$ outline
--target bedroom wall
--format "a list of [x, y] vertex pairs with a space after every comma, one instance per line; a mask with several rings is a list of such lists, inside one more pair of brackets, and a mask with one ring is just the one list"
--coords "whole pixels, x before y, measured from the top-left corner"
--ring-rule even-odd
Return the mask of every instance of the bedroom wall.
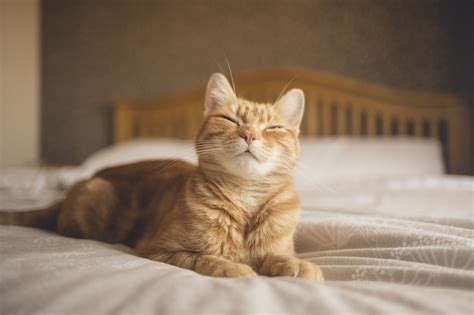
[[43, 64], [41, 153], [44, 160], [51, 163], [78, 163], [94, 151], [110, 143], [110, 99], [121, 96], [146, 97], [161, 95], [170, 91], [192, 86], [206, 80], [210, 73], [219, 69], [218, 64], [224, 65], [227, 55], [235, 72], [257, 67], [290, 66], [311, 67], [407, 89], [424, 90], [458, 91], [455, 42], [456, 1], [436, 0], [403, 1], [391, 0], [369, 0], [347, 1], [342, 0], [254, 1], [243, 2], [230, 0], [180, 1], [165, 0], [161, 1], [138, 0], [132, 1], [78, 0], [74, 1], [42, 0], [42, 60]]
[[39, 61], [39, 30], [39, 0], [24, 0], [20, 1], [0, 0], [0, 167], [35, 165], [39, 159], [39, 85], [39, 70], [40, 66]]

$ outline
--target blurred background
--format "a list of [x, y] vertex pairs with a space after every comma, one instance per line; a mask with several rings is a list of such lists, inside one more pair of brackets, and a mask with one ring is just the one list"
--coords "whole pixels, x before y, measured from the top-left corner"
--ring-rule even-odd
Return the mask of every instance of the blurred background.
[[0, 101], [0, 166], [21, 166], [78, 164], [93, 152], [112, 142], [110, 103], [112, 99], [119, 97], [153, 97], [201, 84], [228, 59], [234, 73], [263, 67], [296, 66], [322, 70], [364, 81], [378, 83], [401, 89], [447, 92], [460, 96], [474, 108], [474, 1], [468, 0], [293, 0], [254, 1], [208, 0], [193, 1], [171, 0], [0, 0]]

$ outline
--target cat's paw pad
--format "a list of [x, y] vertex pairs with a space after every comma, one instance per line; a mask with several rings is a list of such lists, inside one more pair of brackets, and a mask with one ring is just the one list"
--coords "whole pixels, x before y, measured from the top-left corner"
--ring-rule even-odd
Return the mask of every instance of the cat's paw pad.
[[251, 276], [255, 276], [257, 275], [255, 271], [249, 266], [244, 264], [232, 263], [228, 263], [230, 264], [224, 264], [214, 269], [211, 275], [215, 277], [226, 277], [231, 278], [238, 277]]
[[319, 281], [324, 281], [323, 273], [322, 272], [319, 266], [308, 261], [303, 260], [299, 260], [299, 271], [297, 277], [307, 279]]
[[260, 273], [269, 276], [280, 276], [295, 277], [313, 280], [322, 281], [324, 280], [322, 272], [319, 266], [307, 261], [299, 259], [295, 257], [282, 255], [268, 255], [265, 259], [260, 269]]
[[274, 277], [278, 276], [297, 277], [299, 270], [299, 265], [297, 259], [290, 257], [280, 257], [272, 259], [267, 259], [264, 264], [263, 268], [266, 275]]
[[257, 274], [250, 266], [243, 264], [232, 264], [234, 265], [224, 269], [224, 276], [227, 277], [235, 277], [252, 276], [256, 276]]

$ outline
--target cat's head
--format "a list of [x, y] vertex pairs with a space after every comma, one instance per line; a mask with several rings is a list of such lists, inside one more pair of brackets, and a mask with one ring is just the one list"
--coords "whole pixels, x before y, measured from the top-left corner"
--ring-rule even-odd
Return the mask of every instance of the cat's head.
[[211, 77], [207, 86], [205, 101], [205, 118], [196, 140], [196, 148], [199, 158], [200, 165], [205, 168], [223, 171], [246, 178], [260, 178], [270, 174], [291, 174], [299, 154], [298, 133], [304, 110], [304, 93], [298, 89], [292, 89], [285, 94], [274, 104], [257, 103], [237, 97], [225, 76], [219, 73], [214, 73]]

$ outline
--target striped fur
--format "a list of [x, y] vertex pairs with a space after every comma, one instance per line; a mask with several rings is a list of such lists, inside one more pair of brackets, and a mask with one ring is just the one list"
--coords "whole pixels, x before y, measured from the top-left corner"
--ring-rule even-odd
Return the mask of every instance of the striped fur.
[[[249, 276], [259, 274], [270, 276], [288, 276], [322, 280], [321, 270], [315, 264], [294, 257], [293, 238], [299, 214], [299, 200], [292, 181], [292, 172], [299, 154], [298, 128], [302, 112], [290, 117], [281, 108], [292, 104], [259, 104], [235, 97], [225, 78], [214, 75], [217, 85], [210, 84], [208, 89], [222, 89], [206, 99], [206, 117], [194, 143], [200, 160], [197, 166], [178, 160], [146, 161], [104, 169], [92, 177], [73, 186], [64, 200], [54, 208], [57, 215], [53, 221], [48, 220], [49, 227], [64, 235], [80, 238], [87, 238], [113, 243], [121, 242], [134, 248], [137, 253], [145, 257], [195, 271], [204, 275], [224, 277]], [[13, 218], [10, 214], [8, 223], [19, 224], [30, 222], [23, 217]], [[6, 214], [1, 214], [0, 219], [6, 222]]]

